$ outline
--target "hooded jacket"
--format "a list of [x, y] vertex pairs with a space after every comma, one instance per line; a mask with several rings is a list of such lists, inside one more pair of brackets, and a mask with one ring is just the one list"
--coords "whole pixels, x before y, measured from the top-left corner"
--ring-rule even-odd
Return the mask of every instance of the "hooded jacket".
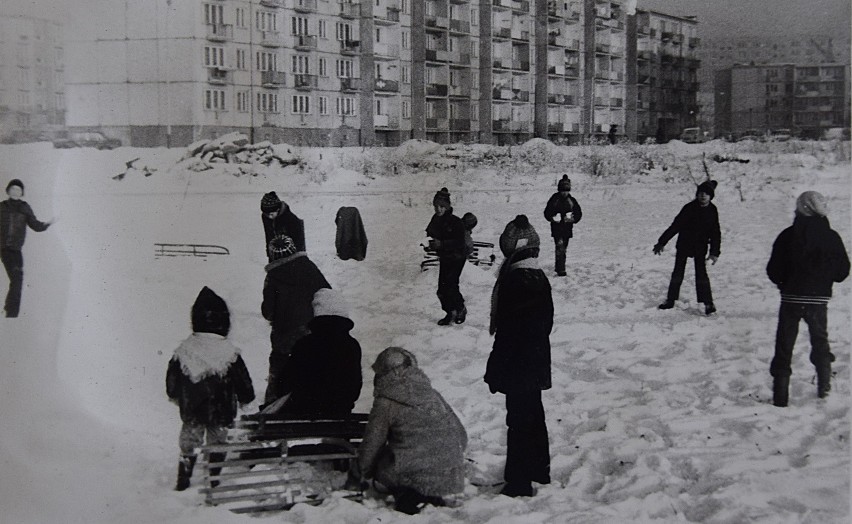
[[293, 346], [291, 356], [281, 376], [281, 394], [291, 393], [280, 413], [336, 417], [350, 414], [360, 394], [362, 385], [361, 362], [361, 346], [349, 333], [354, 326], [352, 320], [340, 316], [324, 315], [313, 318], [308, 325], [311, 333], [302, 338]]
[[842, 281], [848, 276], [850, 269], [850, 262], [841, 238], [831, 227], [827, 218], [820, 216], [807, 217], [797, 214], [792, 225], [781, 232], [773, 244], [772, 253], [766, 269], [769, 279], [779, 287], [783, 302], [810, 304], [819, 303], [827, 303], [831, 296], [833, 283]]
[[272, 323], [272, 345], [274, 350], [291, 332], [304, 328], [313, 316], [312, 300], [315, 292], [321, 288], [331, 288], [331, 286], [314, 263], [301, 251], [293, 255], [273, 261], [265, 266], [267, 273], [264, 284], [261, 311], [264, 318]]
[[49, 226], [49, 224], [37, 220], [33, 211], [28, 203], [22, 200], [8, 199], [0, 202], [0, 248], [6, 249], [21, 250], [25, 240], [26, 232], [27, 226], [37, 232], [45, 231]]
[[717, 207], [711, 202], [703, 208], [696, 199], [684, 205], [671, 225], [663, 232], [658, 241], [658, 245], [662, 247], [677, 234], [676, 250], [688, 257], [706, 257], [709, 243], [709, 254], [716, 257], [720, 256], [721, 234]]
[[433, 389], [427, 376], [416, 366], [396, 368], [376, 377], [374, 383], [374, 401], [363, 440], [359, 448], [359, 463], [362, 473], [368, 478], [375, 478], [390, 487], [409, 487], [426, 496], [441, 496], [462, 491], [464, 484], [464, 453], [467, 443], [467, 435], [459, 419], [441, 395]]
[[238, 349], [223, 336], [212, 333], [197, 332], [192, 334], [179, 345], [169, 363], [166, 378], [166, 391], [169, 398], [178, 404], [182, 422], [208, 426], [226, 426], [232, 423], [237, 413], [237, 403], [245, 404], [254, 400], [255, 396], [250, 376]]
[[[546, 205], [544, 212], [544, 218], [550, 222], [551, 234], [553, 238], [573, 238], [573, 226], [582, 219], [582, 210], [578, 202], [570, 193], [567, 198], [563, 198], [558, 191], [551, 196]], [[563, 216], [569, 212], [573, 213], [573, 222], [553, 221], [553, 218], [558, 215]]]
[[442, 246], [436, 251], [439, 258], [466, 259], [465, 228], [461, 219], [453, 214], [453, 210], [450, 206], [442, 217], [435, 213], [429, 223], [426, 229], [427, 236], [440, 241]]
[[265, 214], [261, 215], [267, 246], [271, 240], [277, 236], [284, 235], [289, 236], [293, 241], [298, 251], [306, 252], [304, 224], [303, 220], [296, 216], [283, 201], [278, 216], [273, 219], [269, 219]]

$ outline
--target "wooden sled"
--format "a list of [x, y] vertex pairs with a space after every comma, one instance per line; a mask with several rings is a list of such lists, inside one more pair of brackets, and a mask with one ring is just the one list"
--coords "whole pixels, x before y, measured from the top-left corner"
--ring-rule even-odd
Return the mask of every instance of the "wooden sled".
[[[198, 451], [198, 467], [204, 472], [203, 486], [198, 490], [205, 495], [205, 503], [209, 505], [229, 505], [233, 513], [253, 513], [288, 510], [297, 503], [319, 504], [334, 491], [341, 491], [333, 484], [340, 483], [340, 472], [348, 470], [352, 461], [357, 459], [357, 445], [362, 441], [368, 414], [354, 414], [344, 419], [297, 419], [255, 414], [243, 416], [229, 432], [227, 444], [201, 446]], [[362, 500], [363, 491], [344, 491], [343, 498]], [[324, 463], [325, 476], [316, 468], [309, 468], [307, 464], [317, 466]]]
[[198, 257], [206, 257], [210, 255], [230, 255], [229, 250], [222, 246], [214, 245], [192, 244], [183, 244], [155, 243], [155, 258], [164, 257], [191, 256]]
[[[476, 266], [491, 267], [494, 263], [496, 257], [493, 252], [494, 244], [487, 242], [474, 241], [474, 250], [468, 257], [468, 261]], [[439, 267], [439, 260], [436, 252], [425, 245], [422, 245], [425, 252], [424, 258], [420, 265], [421, 271], [425, 271], [433, 267]], [[484, 253], [486, 250], [490, 250], [490, 254], [486, 256]]]

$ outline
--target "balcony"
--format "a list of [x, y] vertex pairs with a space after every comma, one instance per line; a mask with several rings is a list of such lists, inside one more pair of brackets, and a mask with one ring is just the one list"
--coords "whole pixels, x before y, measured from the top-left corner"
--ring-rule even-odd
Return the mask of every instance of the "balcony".
[[277, 8], [285, 8], [285, 0], [260, 0], [260, 5], [264, 7]]
[[568, 39], [565, 46], [567, 50], [574, 51], [579, 51], [580, 47], [580, 43], [579, 39]]
[[614, 98], [610, 98], [610, 106], [615, 108], [619, 108], [623, 107], [623, 100], [622, 98], [618, 98], [612, 97]]
[[623, 81], [624, 77], [624, 73], [620, 71], [610, 71], [609, 76], [610, 81], [619, 82]]
[[595, 106], [602, 107], [607, 107], [607, 100], [602, 97], [595, 97], [594, 100]]
[[500, 27], [493, 31], [493, 36], [497, 38], [502, 38], [507, 39], [511, 38], [511, 27]]
[[318, 76], [311, 74], [294, 74], [294, 88], [302, 90], [311, 90], [317, 88], [318, 84]]
[[374, 11], [374, 19], [377, 24], [383, 25], [387, 25], [394, 24], [399, 22], [399, 10], [393, 10], [389, 7], [384, 15], [381, 15], [378, 11]]
[[260, 44], [261, 46], [270, 47], [280, 47], [284, 45], [284, 37], [282, 33], [277, 31], [261, 31]]
[[471, 95], [471, 88], [468, 84], [463, 86], [449, 86], [449, 96], [454, 97], [460, 97], [469, 98]]
[[688, 39], [688, 46], [692, 48], [696, 47], [700, 45], [700, 38], [698, 37], [692, 37]]
[[212, 41], [229, 41], [233, 39], [233, 25], [229, 24], [208, 24], [207, 26], [206, 39]]
[[425, 18], [425, 28], [435, 28], [446, 29], [449, 25], [449, 19], [444, 16], [428, 16], [428, 14]]
[[[508, 69], [509, 67], [508, 65], [504, 65], [504, 59], [499, 57], [492, 60], [492, 64], [493, 68]], [[505, 62], [508, 63], [508, 61]]]
[[296, 50], [306, 51], [316, 49], [318, 40], [316, 36], [312, 35], [295, 35], [294, 38], [294, 46]]
[[317, 11], [317, 0], [293, 0], [293, 8], [296, 12], [305, 13], [313, 13]]
[[428, 61], [437, 61], [446, 62], [449, 57], [448, 51], [441, 49], [425, 49], [425, 59]]
[[208, 69], [208, 83], [216, 85], [223, 85], [227, 83], [229, 70], [212, 67]]
[[375, 127], [389, 127], [390, 120], [388, 115], [374, 115], [373, 119]]
[[492, 89], [492, 100], [505, 100], [507, 101], [512, 99], [513, 93], [511, 89], [501, 88], [497, 87]]
[[492, 0], [492, 6], [500, 8], [507, 9], [511, 8], [511, 0]]
[[388, 80], [380, 78], [376, 78], [374, 82], [374, 87], [375, 91], [380, 92], [384, 92], [393, 93], [399, 91], [399, 82], [395, 80]]
[[547, 97], [548, 103], [553, 104], [557, 104], [561, 105], [564, 104], [566, 95], [562, 94], [553, 93], [549, 93]]
[[565, 67], [565, 73], [564, 71], [565, 76], [567, 76], [575, 78], [579, 76], [579, 66], [577, 65], [566, 64]]
[[455, 131], [469, 131], [471, 128], [471, 123], [470, 119], [449, 119], [449, 129]]
[[529, 41], [530, 37], [529, 31], [516, 30], [511, 32], [511, 38], [515, 40], [520, 40], [525, 42]]
[[341, 91], [348, 92], [359, 91], [361, 87], [361, 78], [340, 78]]
[[426, 96], [439, 97], [443, 97], [447, 96], [448, 92], [448, 86], [440, 84], [427, 84], [425, 89], [426, 93]]
[[340, 6], [339, 15], [344, 18], [351, 19], [355, 19], [359, 17], [361, 12], [360, 7], [360, 3], [349, 3], [347, 2], [339, 4]]
[[676, 33], [672, 35], [672, 39], [671, 39], [673, 44], [680, 44], [682, 43], [684, 39], [684, 35], [679, 33]]
[[661, 39], [663, 42], [667, 42], [672, 40], [674, 36], [674, 32], [668, 31], [662, 31], [660, 37], [661, 35]]
[[285, 85], [286, 76], [284, 72], [270, 71], [261, 71], [261, 85], [265, 87], [277, 87]]
[[466, 21], [452, 19], [449, 21], [450, 29], [453, 32], [466, 33], [470, 33], [470, 23]]
[[399, 45], [393, 45], [381, 42], [376, 42], [378, 43], [374, 43], [374, 54], [378, 59], [385, 58], [399, 58]]
[[637, 58], [640, 60], [649, 60], [651, 59], [653, 55], [652, 51], [648, 50], [642, 50], [637, 52]]
[[509, 131], [511, 121], [507, 119], [500, 119], [498, 120], [492, 120], [492, 131]]
[[595, 49], [596, 53], [602, 54], [606, 54], [610, 53], [611, 46], [609, 44], [601, 43], [596, 43], [595, 45]]
[[564, 130], [564, 124], [561, 122], [550, 122], [552, 123], [548, 123], [548, 132], [553, 133], [562, 133]]
[[426, 129], [434, 129], [445, 130], [449, 128], [449, 120], [446, 118], [426, 118]]
[[529, 72], [530, 68], [530, 61], [514, 60], [512, 62], [512, 69], [516, 70], [525, 71]]
[[341, 50], [341, 54], [348, 55], [353, 55], [359, 52], [360, 45], [360, 41], [354, 40], [347, 40], [343, 41], [340, 41]]
[[512, 101], [519, 102], [529, 102], [530, 98], [530, 92], [528, 91], [517, 89], [513, 89], [513, 94]]
[[530, 2], [527, 0], [512, 0], [510, 7], [514, 11], [525, 13], [530, 13]]

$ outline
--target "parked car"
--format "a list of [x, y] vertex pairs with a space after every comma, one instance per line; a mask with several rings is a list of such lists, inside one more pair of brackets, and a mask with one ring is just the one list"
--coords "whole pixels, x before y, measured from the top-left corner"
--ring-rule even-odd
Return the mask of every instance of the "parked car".
[[705, 141], [705, 137], [704, 134], [699, 127], [690, 127], [688, 128], [684, 128], [680, 136], [680, 140], [686, 143], [701, 143]]
[[792, 130], [788, 129], [777, 129], [770, 131], [768, 139], [771, 141], [781, 142], [790, 140], [793, 136]]
[[100, 150], [106, 149], [111, 150], [123, 145], [119, 139], [105, 137], [101, 132], [80, 132], [71, 134], [66, 138], [58, 138], [53, 140], [53, 147], [58, 148], [93, 147]]
[[765, 135], [759, 131], [754, 129], [749, 129], [742, 132], [737, 138], [737, 142], [748, 140], [754, 141], [756, 142], [760, 141], [764, 141]]

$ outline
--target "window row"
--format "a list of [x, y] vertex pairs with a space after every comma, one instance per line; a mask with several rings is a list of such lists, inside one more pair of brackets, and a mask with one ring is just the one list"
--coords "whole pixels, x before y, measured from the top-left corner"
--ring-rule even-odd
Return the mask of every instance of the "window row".
[[[289, 112], [293, 114], [312, 114], [315, 110], [320, 115], [330, 115], [329, 97], [325, 96], [314, 97], [307, 95], [291, 95], [290, 99]], [[275, 93], [256, 93], [254, 109], [261, 113], [280, 113], [282, 108], [279, 106], [279, 95]], [[224, 90], [218, 89], [206, 89], [203, 94], [204, 109], [214, 111], [227, 111], [226, 94]], [[334, 111], [337, 116], [357, 116], [358, 98], [341, 96], [334, 99], [335, 106]], [[235, 107], [238, 112], [247, 112], [251, 111], [249, 90], [236, 92], [235, 101]], [[284, 101], [288, 97], [281, 97]]]
[[[289, 57], [289, 71], [295, 74], [316, 74], [323, 76], [329, 76], [329, 59], [322, 57], [314, 57], [302, 54], [294, 54]], [[255, 51], [254, 66], [256, 71], [280, 71], [279, 65], [279, 53], [267, 51]], [[204, 46], [203, 62], [205, 67], [229, 68], [223, 47], [215, 46]], [[338, 78], [350, 78], [354, 76], [355, 68], [354, 60], [349, 59], [335, 59], [334, 64], [334, 72]], [[248, 70], [247, 50], [243, 49], [236, 49], [235, 62], [237, 70]]]

